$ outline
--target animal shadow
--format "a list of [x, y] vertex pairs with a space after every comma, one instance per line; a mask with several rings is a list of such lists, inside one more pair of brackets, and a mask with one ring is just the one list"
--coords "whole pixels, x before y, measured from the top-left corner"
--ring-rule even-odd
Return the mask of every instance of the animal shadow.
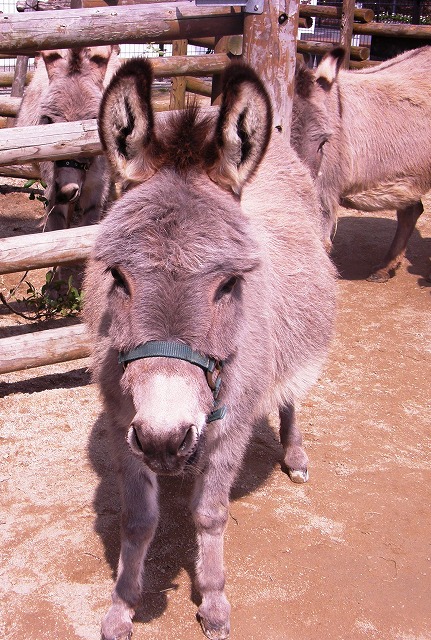
[[[355, 216], [344, 216], [339, 218], [333, 244], [332, 257], [342, 279], [349, 280], [365, 280], [370, 274], [375, 266], [382, 261], [392, 241], [397, 225], [396, 220], [383, 217], [376, 217], [371, 214], [363, 217]], [[430, 273], [431, 238], [424, 238], [416, 227], [407, 246], [404, 266], [410, 273], [419, 276], [418, 284], [431, 286], [427, 281]]]
[[[177, 577], [183, 568], [190, 577], [190, 599], [198, 606], [201, 598], [194, 589], [194, 564], [197, 551], [195, 529], [188, 506], [193, 485], [193, 476], [159, 477], [159, 488], [160, 519], [156, 534], [148, 553], [145, 568], [144, 591], [134, 619], [138, 622], [148, 622], [161, 616], [167, 607], [167, 592], [178, 588]], [[88, 443], [88, 457], [99, 478], [99, 483], [94, 493], [93, 506], [96, 516], [94, 528], [104, 544], [105, 558], [112, 571], [112, 577], [115, 581], [120, 547], [121, 501], [115, 472], [112, 466], [107, 438], [107, 421], [103, 412], [94, 425]], [[267, 421], [256, 426], [240, 472], [231, 493], [231, 500], [236, 500], [254, 491], [266, 481], [276, 466], [280, 466], [283, 458], [282, 447]]]

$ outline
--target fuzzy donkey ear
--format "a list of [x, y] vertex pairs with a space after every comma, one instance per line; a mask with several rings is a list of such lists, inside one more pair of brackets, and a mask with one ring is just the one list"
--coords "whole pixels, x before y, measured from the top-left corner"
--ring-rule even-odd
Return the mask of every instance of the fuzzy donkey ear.
[[120, 180], [125, 184], [139, 183], [151, 177], [157, 169], [156, 154], [156, 139], [154, 131], [154, 116], [151, 102], [152, 66], [147, 60], [142, 58], [131, 60], [122, 65], [114, 76], [107, 88], [102, 99], [99, 114], [99, 131], [100, 139], [115, 178]]
[[336, 81], [342, 64], [345, 58], [346, 52], [343, 47], [336, 47], [323, 57], [316, 70], [315, 75], [316, 81], [327, 93], [331, 88]]
[[53, 80], [56, 76], [66, 74], [67, 67], [68, 49], [56, 49], [54, 50], [40, 51], [47, 71], [49, 80]]
[[213, 181], [239, 194], [243, 186], [253, 173], [261, 161], [265, 152], [271, 136], [272, 124], [272, 111], [269, 97], [262, 83], [254, 71], [248, 66], [242, 63], [233, 63], [226, 69], [223, 79], [223, 87], [222, 100], [213, 143], [212, 143], [214, 158], [209, 174]]

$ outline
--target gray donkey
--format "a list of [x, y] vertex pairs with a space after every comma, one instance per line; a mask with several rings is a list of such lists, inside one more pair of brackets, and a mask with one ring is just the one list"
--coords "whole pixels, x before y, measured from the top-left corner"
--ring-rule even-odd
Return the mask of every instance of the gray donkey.
[[391, 245], [380, 265], [374, 268], [368, 280], [386, 282], [401, 263], [408, 241], [423, 210], [421, 198], [431, 187], [431, 45], [401, 55], [377, 66], [358, 71], [338, 70], [345, 53], [342, 48], [337, 48], [325, 57], [314, 72], [302, 67], [297, 67], [292, 140], [293, 146], [312, 171], [320, 197], [322, 209], [327, 221], [327, 240], [335, 224], [339, 205], [365, 211], [396, 209], [398, 222], [396, 232]]
[[[97, 118], [100, 102], [102, 97], [105, 75], [110, 67], [117, 64], [118, 47], [106, 46], [72, 50], [60, 50], [42, 51], [38, 57], [35, 74], [25, 93], [17, 120], [17, 126], [48, 125], [52, 123], [67, 122]], [[53, 162], [41, 162], [40, 167], [41, 177], [47, 186], [48, 214], [45, 230], [54, 230], [69, 227], [75, 216], [80, 224], [92, 224], [98, 222], [109, 190], [108, 171], [103, 155], [91, 158], [81, 157]]]
[[310, 174], [295, 154], [272, 129], [271, 106], [265, 89], [251, 68], [236, 63], [225, 72], [222, 103], [217, 118], [193, 108], [165, 116], [156, 126], [150, 99], [151, 65], [147, 60], [132, 60], [120, 68], [104, 95], [100, 112], [100, 137], [115, 179], [121, 182], [124, 195], [115, 202], [102, 223], [87, 269], [85, 318], [94, 341], [93, 372], [103, 396], [113, 460], [119, 475], [123, 507], [120, 557], [112, 604], [101, 625], [104, 640], [131, 638], [133, 612], [141, 597], [143, 564], [158, 523], [158, 475], [194, 474], [195, 483], [190, 507], [197, 531], [199, 551], [196, 567], [196, 585], [202, 598], [198, 614], [205, 636], [218, 640], [228, 638], [230, 606], [224, 592], [223, 533], [227, 523], [230, 489], [240, 467], [254, 424], [278, 407], [285, 466], [293, 480], [303, 483], [307, 478], [307, 459], [295, 420], [295, 403], [316, 380], [324, 362], [333, 329], [336, 272], [325, 250], [318, 203]]

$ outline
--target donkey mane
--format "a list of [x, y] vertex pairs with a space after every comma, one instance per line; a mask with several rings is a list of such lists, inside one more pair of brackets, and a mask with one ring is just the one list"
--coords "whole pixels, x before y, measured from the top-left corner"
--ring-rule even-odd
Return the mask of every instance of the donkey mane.
[[173, 115], [170, 120], [168, 128], [164, 133], [165, 137], [161, 149], [160, 164], [173, 167], [179, 173], [185, 173], [194, 167], [198, 167], [211, 162], [211, 156], [208, 152], [208, 138], [211, 131], [211, 116], [201, 116], [199, 107], [195, 102], [191, 102], [186, 109]]
[[82, 58], [82, 49], [78, 49], [74, 48], [76, 49], [71, 49], [68, 67], [67, 75], [70, 76], [80, 74], [83, 69]]
[[312, 95], [313, 86], [314, 80], [314, 76], [312, 71], [302, 63], [298, 63], [296, 67], [295, 78], [295, 94], [299, 97], [305, 100], [310, 99]]

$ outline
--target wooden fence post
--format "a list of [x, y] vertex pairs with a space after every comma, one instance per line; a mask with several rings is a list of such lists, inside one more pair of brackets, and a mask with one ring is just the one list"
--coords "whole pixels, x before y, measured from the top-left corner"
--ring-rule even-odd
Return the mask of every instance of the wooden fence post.
[[343, 0], [340, 28], [340, 45], [344, 47], [346, 51], [346, 54], [342, 64], [342, 68], [349, 69], [350, 55], [352, 42], [355, 4], [355, 0]]
[[[29, 57], [22, 55], [17, 56], [14, 77], [12, 84], [10, 96], [14, 98], [22, 98], [24, 92], [27, 74]], [[7, 127], [13, 127], [15, 124], [15, 117], [9, 116], [7, 119]]]
[[296, 58], [296, 43], [299, 14], [299, 0], [263, 0], [263, 14], [247, 14], [244, 21], [243, 59], [253, 67], [262, 79], [271, 97], [273, 108], [274, 126], [289, 142]]
[[[182, 76], [172, 78], [172, 84], [170, 96], [170, 110], [180, 109], [184, 109], [185, 105], [186, 83], [186, 78]], [[172, 56], [182, 56], [187, 55], [187, 47], [188, 43], [187, 39], [182, 39], [173, 41], [172, 46]]]

